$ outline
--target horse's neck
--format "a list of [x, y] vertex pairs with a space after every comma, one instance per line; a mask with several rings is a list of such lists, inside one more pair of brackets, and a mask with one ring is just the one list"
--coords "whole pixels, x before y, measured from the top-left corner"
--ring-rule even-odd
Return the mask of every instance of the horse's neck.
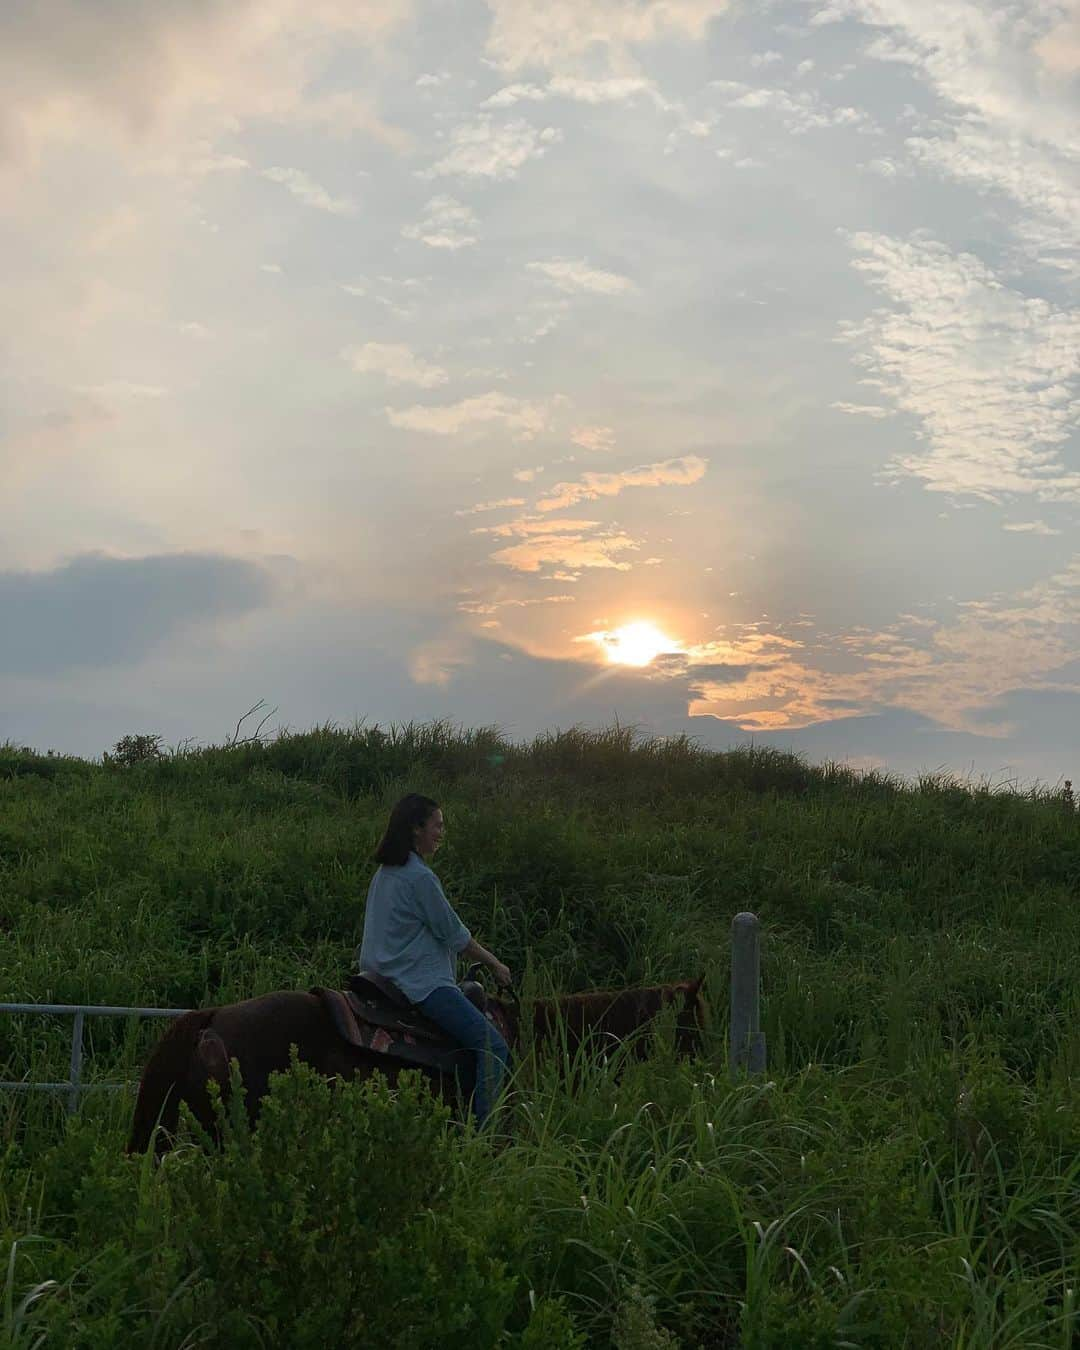
[[653, 988], [618, 990], [563, 995], [535, 1001], [534, 1032], [537, 1040], [541, 1040], [553, 1033], [557, 1024], [561, 1022], [579, 1032], [585, 1032], [601, 1024], [619, 1033], [623, 1033], [657, 1011], [661, 1002], [661, 990]]

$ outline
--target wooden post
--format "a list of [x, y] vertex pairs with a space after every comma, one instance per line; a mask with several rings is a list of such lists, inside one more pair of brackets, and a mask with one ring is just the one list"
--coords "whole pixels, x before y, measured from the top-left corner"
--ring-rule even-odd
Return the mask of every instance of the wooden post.
[[764, 1033], [760, 1029], [759, 993], [760, 989], [760, 925], [757, 916], [747, 911], [735, 915], [732, 925], [731, 1023], [730, 1028], [730, 1068], [733, 1079], [746, 1070], [751, 1074], [765, 1071], [766, 1049]]

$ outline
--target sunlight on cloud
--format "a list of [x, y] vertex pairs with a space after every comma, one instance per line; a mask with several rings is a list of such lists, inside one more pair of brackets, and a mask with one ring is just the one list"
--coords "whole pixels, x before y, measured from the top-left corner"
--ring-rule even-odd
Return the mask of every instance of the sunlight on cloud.
[[1008, 532], [1028, 533], [1045, 536], [1059, 536], [1063, 531], [1051, 527], [1040, 519], [1036, 521], [1009, 523], [1003, 524], [1003, 529]]
[[611, 451], [615, 449], [615, 433], [612, 428], [605, 426], [582, 426], [571, 429], [570, 438], [573, 443], [587, 450], [594, 452]]
[[667, 107], [667, 102], [660, 94], [651, 80], [637, 76], [619, 77], [593, 80], [561, 76], [556, 76], [542, 86], [531, 84], [515, 84], [505, 87], [484, 101], [484, 107], [500, 108], [508, 107], [522, 101], [541, 102], [560, 97], [580, 103], [596, 105], [627, 100], [646, 93], [658, 106]]
[[449, 377], [444, 369], [424, 361], [403, 344], [390, 344], [368, 343], [361, 346], [352, 346], [342, 349], [341, 356], [359, 373], [377, 373], [383, 375], [390, 383], [411, 384], [427, 388], [440, 386], [447, 383]]
[[704, 475], [708, 461], [694, 455], [690, 455], [657, 463], [639, 466], [619, 472], [586, 472], [579, 481], [555, 483], [549, 495], [536, 503], [539, 511], [559, 510], [583, 500], [617, 495], [629, 487], [687, 486], [699, 481]]
[[560, 564], [573, 569], [611, 569], [628, 572], [633, 564], [615, 556], [628, 550], [637, 550], [641, 545], [624, 533], [614, 532], [603, 535], [588, 536], [571, 532], [533, 536], [519, 543], [496, 551], [490, 555], [492, 561], [522, 572], [537, 573], [543, 565]]
[[404, 237], [417, 240], [432, 248], [454, 251], [477, 243], [477, 236], [474, 232], [479, 223], [471, 209], [447, 195], [440, 195], [430, 199], [423, 208], [423, 217], [418, 224], [403, 226], [401, 232]]
[[576, 603], [577, 597], [565, 594], [555, 594], [545, 596], [522, 598], [507, 598], [488, 601], [461, 600], [456, 607], [460, 612], [476, 615], [492, 614], [503, 608], [522, 608], [540, 605], [572, 603]]
[[472, 534], [488, 534], [498, 537], [524, 537], [591, 530], [599, 527], [600, 522], [595, 520], [568, 518], [539, 518], [522, 517], [511, 521], [489, 526], [478, 526], [471, 529]]
[[281, 184], [295, 197], [306, 205], [334, 214], [345, 215], [355, 214], [357, 207], [355, 203], [346, 198], [335, 198], [328, 191], [302, 171], [294, 168], [272, 167], [261, 171], [261, 176], [271, 181]]
[[504, 498], [495, 500], [478, 503], [471, 507], [455, 510], [455, 516], [463, 516], [480, 513], [503, 508], [518, 507], [524, 504], [524, 498]]
[[489, 423], [499, 423], [513, 433], [516, 439], [532, 439], [546, 426], [547, 414], [541, 406], [495, 391], [464, 399], [452, 405], [430, 406], [417, 405], [402, 409], [386, 408], [386, 415], [393, 426], [403, 429], [428, 432], [439, 435], [453, 435], [469, 427]]
[[681, 650], [681, 643], [669, 637], [650, 621], [636, 620], [625, 624], [613, 630], [599, 630], [573, 638], [574, 643], [592, 642], [599, 648], [608, 663], [640, 668], [648, 667], [660, 654], [672, 654]]
[[799, 90], [793, 92], [777, 88], [753, 88], [737, 81], [720, 80], [712, 82], [712, 86], [727, 94], [727, 108], [741, 111], [759, 110], [776, 113], [789, 133], [799, 135], [825, 128], [851, 126], [863, 131], [874, 130], [874, 123], [865, 112], [849, 105], [830, 106], [816, 92]]
[[887, 418], [895, 415], [895, 409], [889, 409], [876, 405], [857, 404], [843, 401], [833, 401], [829, 406], [847, 414], [868, 416], [875, 419]]
[[637, 289], [629, 278], [611, 272], [590, 268], [585, 260], [555, 259], [547, 262], [534, 261], [527, 264], [527, 269], [544, 275], [560, 289], [569, 292], [580, 291], [611, 295], [624, 293]]
[[460, 639], [452, 637], [434, 639], [413, 649], [408, 658], [408, 671], [413, 683], [420, 685], [432, 685], [442, 688], [448, 686], [456, 674], [463, 668], [472, 664], [468, 646]]
[[551, 126], [539, 129], [521, 119], [498, 125], [489, 116], [481, 116], [476, 121], [453, 128], [450, 151], [427, 170], [421, 172], [420, 177], [454, 176], [488, 178], [500, 180], [516, 178], [519, 169], [531, 159], [542, 157], [550, 147], [562, 140], [562, 132]]
[[[956, 615], [949, 623], [906, 614], [880, 632], [853, 626], [837, 644], [854, 665], [837, 670], [836, 645], [796, 642], [752, 625], [732, 625], [733, 638], [690, 649], [687, 673], [692, 679], [690, 713], [728, 718], [744, 730], [796, 729], [820, 722], [892, 708], [914, 709], [948, 728], [984, 736], [1005, 736], [1010, 728], [986, 722], [985, 712], [1018, 688], [1080, 691], [1080, 684], [1054, 678], [1057, 671], [1074, 664], [1080, 636], [1080, 561], [1078, 557], [1064, 570], [1016, 594], [956, 604]], [[710, 661], [747, 668], [735, 681], [694, 678], [706, 655]]]

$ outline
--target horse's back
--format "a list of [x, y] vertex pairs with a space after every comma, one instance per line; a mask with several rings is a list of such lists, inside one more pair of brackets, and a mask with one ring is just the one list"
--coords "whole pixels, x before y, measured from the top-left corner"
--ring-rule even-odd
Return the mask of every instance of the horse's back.
[[295, 1045], [301, 1060], [318, 1064], [328, 1039], [329, 1028], [321, 1003], [314, 995], [303, 991], [276, 991], [215, 1008], [209, 1025], [223, 1042], [229, 1058], [236, 1058], [246, 1081], [250, 1072], [268, 1073], [288, 1067], [291, 1046]]

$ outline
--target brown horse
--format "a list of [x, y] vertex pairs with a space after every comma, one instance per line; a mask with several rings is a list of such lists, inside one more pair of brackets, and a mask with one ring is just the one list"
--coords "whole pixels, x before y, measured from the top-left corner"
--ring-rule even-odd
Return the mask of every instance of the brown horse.
[[[296, 1045], [298, 1058], [328, 1077], [350, 1078], [380, 1072], [393, 1081], [402, 1069], [412, 1067], [383, 1054], [351, 1046], [338, 1033], [322, 1000], [316, 993], [277, 991], [234, 1004], [188, 1012], [175, 1020], [144, 1065], [127, 1152], [145, 1152], [159, 1122], [156, 1146], [160, 1152], [177, 1129], [181, 1100], [187, 1103], [198, 1122], [213, 1133], [214, 1115], [207, 1085], [213, 1080], [228, 1092], [230, 1059], [237, 1059], [249, 1116], [253, 1122], [272, 1073], [288, 1069], [291, 1046]], [[573, 1053], [590, 1037], [601, 1047], [618, 1044], [643, 1028], [663, 1009], [673, 1008], [676, 1015], [676, 1048], [686, 1054], [696, 1047], [704, 1022], [700, 979], [620, 991], [602, 991], [534, 1001], [530, 1027], [523, 1026], [519, 1005], [496, 999], [488, 1000], [492, 1016], [513, 1051], [529, 1040], [540, 1051], [554, 1042]], [[458, 1086], [451, 1075], [423, 1068], [433, 1087], [447, 1101], [454, 1102]]]

